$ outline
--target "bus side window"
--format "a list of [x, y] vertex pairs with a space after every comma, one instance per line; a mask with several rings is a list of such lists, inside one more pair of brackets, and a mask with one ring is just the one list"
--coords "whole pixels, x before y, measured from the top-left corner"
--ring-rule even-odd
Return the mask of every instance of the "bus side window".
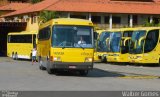
[[41, 40], [48, 40], [50, 37], [50, 27], [45, 27], [47, 28], [44, 28], [39, 31], [39, 34], [38, 37], [39, 35], [38, 39]]
[[149, 31], [146, 37], [146, 40], [144, 49], [144, 53], [150, 52], [151, 51], [156, 47], [159, 37], [159, 30], [157, 29], [158, 30], [153, 30]]

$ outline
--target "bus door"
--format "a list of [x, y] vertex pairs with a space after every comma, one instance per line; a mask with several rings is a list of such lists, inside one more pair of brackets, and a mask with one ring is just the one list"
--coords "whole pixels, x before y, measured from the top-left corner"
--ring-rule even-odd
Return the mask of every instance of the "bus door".
[[37, 42], [36, 34], [31, 35], [33, 36], [32, 42], [33, 44], [33, 48], [36, 48], [37, 47], [37, 43], [36, 40]]
[[[158, 46], [159, 38], [159, 29], [153, 29], [155, 30], [151, 30], [147, 33], [144, 45], [144, 54], [145, 60], [149, 62], [150, 63], [155, 63], [159, 62], [159, 56], [158, 58], [159, 55], [158, 50], [159, 50]], [[141, 40], [139, 40], [139, 45], [141, 42]]]
[[133, 31], [125, 31], [124, 30], [123, 35], [121, 42], [121, 53], [124, 54], [128, 53], [129, 51], [129, 46], [131, 38]]

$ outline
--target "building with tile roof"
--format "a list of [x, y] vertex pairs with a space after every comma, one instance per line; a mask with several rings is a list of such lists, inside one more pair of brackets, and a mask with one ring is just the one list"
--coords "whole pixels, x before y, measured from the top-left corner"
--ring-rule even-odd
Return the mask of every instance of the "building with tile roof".
[[157, 23], [159, 22], [160, 8], [160, 0], [45, 0], [41, 2], [28, 7], [27, 8], [18, 10], [2, 16], [3, 17], [7, 18], [20, 17], [26, 17], [34, 19], [36, 17], [38, 18], [40, 12], [44, 10], [53, 11], [61, 13], [61, 17], [76, 18], [88, 19], [93, 21], [94, 23], [102, 28], [107, 28], [128, 27], [140, 26], [144, 24], [147, 21], [151, 22], [154, 21]]
[[[0, 38], [6, 40], [4, 41], [0, 41], [0, 45], [5, 45], [3, 48], [0, 48], [0, 51], [6, 51], [6, 42], [7, 33], [9, 32], [25, 30], [38, 30], [39, 26], [39, 16], [41, 12], [45, 10], [50, 11], [57, 12], [61, 16], [59, 17], [74, 18], [78, 18], [91, 20], [94, 24], [101, 28], [106, 29], [118, 28], [123, 27], [133, 27], [140, 26], [144, 25], [146, 21], [153, 23], [153, 20], [155, 23], [159, 23], [160, 13], [160, 0], [44, 0], [44, 1], [31, 5], [30, 4], [24, 5], [21, 3], [14, 3], [8, 4], [5, 6], [0, 6], [0, 13], [4, 11], [9, 12], [2, 15], [1, 14], [1, 18], [3, 18], [3, 21], [0, 21], [0, 32], [4, 32], [0, 34]], [[24, 0], [25, 2], [30, 0]], [[17, 1], [22, 1], [20, 0], [15, 0]]]

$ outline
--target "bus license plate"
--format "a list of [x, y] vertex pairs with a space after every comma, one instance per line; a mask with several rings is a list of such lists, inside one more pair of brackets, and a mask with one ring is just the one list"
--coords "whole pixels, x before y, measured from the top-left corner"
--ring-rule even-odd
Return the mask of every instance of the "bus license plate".
[[69, 68], [74, 69], [77, 67], [75, 66], [69, 66]]

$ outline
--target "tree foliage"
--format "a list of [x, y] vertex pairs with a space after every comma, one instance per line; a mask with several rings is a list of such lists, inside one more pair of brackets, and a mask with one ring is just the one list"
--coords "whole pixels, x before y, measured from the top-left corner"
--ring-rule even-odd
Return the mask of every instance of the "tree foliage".
[[155, 27], [160, 26], [160, 19], [158, 23], [155, 23], [154, 19], [151, 23], [147, 20], [146, 20], [144, 25], [142, 26], [147, 27]]
[[43, 1], [44, 0], [31, 0], [32, 5], [33, 4]]
[[58, 18], [59, 16], [57, 12], [49, 11], [42, 11], [41, 13], [40, 11], [40, 16], [39, 20], [40, 24], [42, 22], [43, 23], [48, 21], [54, 18]]

